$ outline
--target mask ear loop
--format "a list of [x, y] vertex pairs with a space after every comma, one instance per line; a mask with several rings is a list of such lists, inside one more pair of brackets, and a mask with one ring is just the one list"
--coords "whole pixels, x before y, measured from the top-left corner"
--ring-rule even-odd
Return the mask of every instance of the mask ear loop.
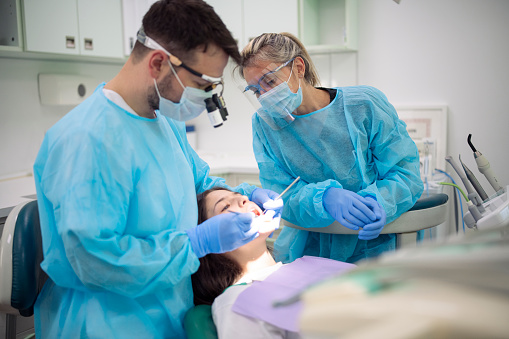
[[184, 90], [185, 88], [185, 87], [181, 81], [173, 67], [173, 66], [169, 59], [168, 62], [168, 63], [173, 73], [177, 79], [179, 83], [182, 87]]
[[[185, 90], [185, 87], [178, 76], [172, 65], [170, 61], [168, 59], [168, 63], [173, 73], [184, 90]], [[157, 94], [161, 97], [160, 93], [158, 89], [157, 83], [155, 78], [153, 79], [154, 81], [155, 87]]]
[[[293, 72], [294, 60], [292, 62], [291, 72], [289, 77], [287, 81], [286, 82], [288, 83], [291, 77]], [[299, 88], [298, 86], [299, 89], [300, 87], [300, 77], [298, 77]]]

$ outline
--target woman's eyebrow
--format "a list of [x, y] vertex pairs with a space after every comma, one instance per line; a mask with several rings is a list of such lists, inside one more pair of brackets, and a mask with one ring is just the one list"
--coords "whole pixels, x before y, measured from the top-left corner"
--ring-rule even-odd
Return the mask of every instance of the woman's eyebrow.
[[214, 211], [217, 205], [218, 204], [226, 198], [227, 197], [223, 197], [218, 200], [216, 202], [213, 207], [213, 209]]
[[[213, 209], [214, 211], [217, 205], [218, 204], [222, 201], [228, 197], [226, 196], [223, 197], [217, 200], [213, 207]], [[235, 195], [242, 195], [241, 193], [237, 192], [231, 192]]]

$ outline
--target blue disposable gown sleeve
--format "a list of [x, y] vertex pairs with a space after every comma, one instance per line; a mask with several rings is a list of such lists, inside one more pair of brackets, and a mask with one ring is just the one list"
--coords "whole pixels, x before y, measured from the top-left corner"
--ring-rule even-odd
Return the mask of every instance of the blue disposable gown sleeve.
[[[282, 218], [302, 227], [326, 227], [335, 221], [333, 217], [324, 209], [322, 201], [323, 195], [326, 189], [332, 187], [342, 188], [342, 185], [337, 181], [331, 179], [316, 183], [310, 183], [306, 182], [305, 178], [301, 177], [301, 179], [287, 191], [283, 197], [284, 205]], [[274, 191], [280, 193], [290, 185], [298, 175], [287, 172], [278, 162], [270, 149], [266, 147], [254, 121], [253, 122], [253, 147], [260, 171], [260, 180], [263, 187]]]
[[[40, 182], [44, 197], [52, 204], [57, 231], [60, 239], [53, 237], [50, 241], [62, 242], [70, 265], [83, 286], [67, 286], [75, 289], [108, 291], [133, 298], [155, 293], [159, 290], [167, 289], [185, 279], [197, 270], [199, 262], [191, 247], [189, 239], [184, 231], [178, 231], [170, 225], [157, 225], [161, 230], [146, 236], [136, 236], [126, 233], [130, 196], [133, 192], [134, 183], [131, 171], [114, 171], [110, 169], [122, 168], [128, 159], [119, 157], [117, 153], [99, 140], [94, 140], [88, 136], [72, 135], [73, 141], [61, 140], [50, 150], [46, 149], [47, 163], [57, 165], [45, 167], [41, 174]], [[153, 229], [155, 225], [145, 225], [149, 229]], [[47, 148], [47, 143], [43, 143], [42, 148]], [[143, 225], [138, 225], [141, 230], [145, 229]], [[82, 145], [78, 148], [68, 145]]]
[[[389, 223], [411, 208], [423, 192], [423, 184], [420, 176], [419, 157], [417, 147], [406, 131], [406, 124], [398, 118], [395, 108], [389, 102], [382, 92], [372, 87], [364, 86], [365, 91], [355, 93], [355, 98], [345, 98], [345, 113], [348, 123], [350, 135], [360, 167], [365, 169], [363, 175], [370, 176], [363, 179], [365, 186], [357, 193], [363, 196], [371, 195], [376, 196], [377, 201], [383, 206], [387, 216], [387, 223]], [[366, 116], [359, 115], [359, 106], [364, 108]]]
[[253, 190], [257, 188], [256, 186], [243, 183], [235, 187], [231, 187], [225, 183], [225, 179], [209, 175], [210, 169], [209, 165], [204, 160], [200, 158], [196, 152], [187, 141], [185, 130], [185, 124], [183, 128], [179, 128], [178, 131], [182, 141], [182, 147], [185, 151], [186, 156], [193, 169], [193, 173], [195, 181], [195, 188], [197, 194], [217, 186], [224, 187], [247, 196], [250, 196]]

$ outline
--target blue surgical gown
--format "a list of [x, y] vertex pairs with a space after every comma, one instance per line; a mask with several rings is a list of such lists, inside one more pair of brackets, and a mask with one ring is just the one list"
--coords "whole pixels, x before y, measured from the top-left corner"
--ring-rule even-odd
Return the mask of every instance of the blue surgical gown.
[[[34, 165], [34, 172], [41, 222], [44, 256], [41, 266], [50, 275], [35, 305], [35, 326], [37, 338], [185, 338], [182, 322], [186, 311], [193, 306], [192, 286], [190, 277], [198, 268], [200, 262], [192, 250], [185, 230], [197, 225], [197, 209], [196, 194], [216, 185], [226, 186], [223, 179], [208, 176], [209, 167], [193, 150], [187, 142], [184, 124], [161, 116], [149, 119], [130, 114], [106, 98], [102, 92], [103, 84], [86, 100], [66, 115], [47, 132]], [[248, 196], [255, 186], [242, 185], [233, 189]]]
[[[335, 221], [325, 210], [322, 203], [323, 192], [328, 188], [337, 187], [353, 191], [363, 196], [373, 195], [386, 211], [388, 224], [412, 207], [423, 191], [423, 186], [419, 170], [419, 158], [416, 146], [407, 133], [405, 123], [398, 119], [397, 113], [384, 94], [375, 88], [363, 86], [337, 88], [336, 96], [328, 106], [309, 114], [295, 117], [295, 121], [283, 129], [274, 130], [257, 115], [253, 114], [253, 148], [260, 172], [260, 180], [263, 187], [278, 192], [282, 191], [299, 175], [301, 180], [289, 190], [284, 197], [283, 218], [304, 228], [325, 227]], [[359, 240], [357, 235], [326, 234], [284, 227], [276, 241], [274, 251], [277, 261], [290, 262], [305, 255], [324, 257], [349, 262], [376, 256], [381, 253], [395, 248], [395, 235], [383, 234], [371, 241]]]

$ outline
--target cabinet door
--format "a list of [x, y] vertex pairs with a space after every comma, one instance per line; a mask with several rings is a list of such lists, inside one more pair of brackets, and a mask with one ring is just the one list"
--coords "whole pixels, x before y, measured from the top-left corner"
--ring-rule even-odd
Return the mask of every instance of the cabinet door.
[[82, 55], [118, 58], [123, 58], [122, 12], [120, 0], [78, 0], [78, 6], [80, 45], [80, 51]]
[[288, 32], [298, 36], [298, 0], [258, 0], [256, 1], [244, 1], [244, 25], [245, 32], [246, 44], [255, 37], [263, 33], [273, 33]]
[[79, 49], [80, 51], [77, 21], [77, 8], [76, 1], [64, 0], [23, 0], [23, 5], [25, 36], [25, 47], [27, 51], [56, 53], [67, 54], [79, 54]]
[[137, 39], [136, 35], [142, 24], [142, 19], [153, 3], [158, 0], [122, 0], [123, 21], [124, 39], [124, 53], [126, 56], [130, 54], [133, 47]]
[[232, 34], [234, 38], [237, 42], [239, 48], [243, 48], [247, 42], [244, 38], [243, 17], [243, 0], [204, 0], [213, 7], [215, 11], [220, 17]]

